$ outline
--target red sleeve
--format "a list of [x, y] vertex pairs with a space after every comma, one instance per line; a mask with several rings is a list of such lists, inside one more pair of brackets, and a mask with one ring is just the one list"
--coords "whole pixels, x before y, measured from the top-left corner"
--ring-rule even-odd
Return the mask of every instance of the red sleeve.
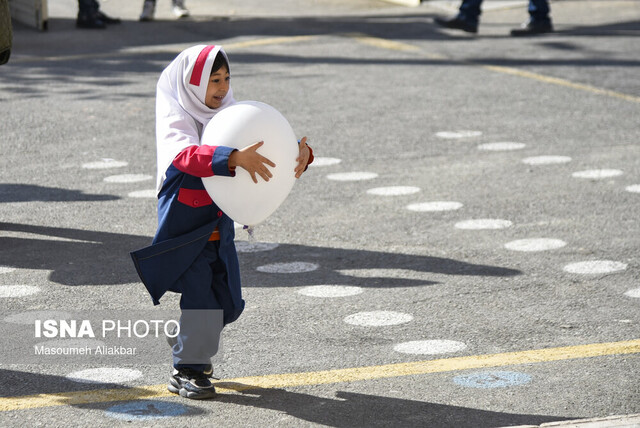
[[309, 148], [310, 154], [307, 164], [306, 168], [305, 166], [305, 171], [306, 171], [309, 165], [313, 162], [314, 158], [313, 152], [312, 148], [308, 145], [306, 146]]
[[209, 177], [215, 175], [220, 175], [231, 176], [235, 175], [235, 171], [231, 171], [228, 166], [228, 155], [235, 150], [224, 146], [211, 146], [205, 145], [197, 146], [193, 145], [186, 148], [175, 157], [173, 161], [173, 166], [184, 173], [198, 177]]

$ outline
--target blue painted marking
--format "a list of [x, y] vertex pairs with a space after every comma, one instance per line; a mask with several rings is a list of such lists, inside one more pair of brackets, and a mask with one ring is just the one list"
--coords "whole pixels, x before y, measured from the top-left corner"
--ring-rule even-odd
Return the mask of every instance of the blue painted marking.
[[456, 384], [466, 387], [481, 388], [499, 388], [527, 384], [532, 380], [531, 376], [524, 373], [505, 371], [493, 371], [489, 372], [478, 372], [466, 375], [457, 376], [453, 379]]
[[188, 411], [187, 407], [181, 404], [152, 400], [142, 400], [115, 405], [105, 410], [106, 416], [122, 420], [132, 421], [133, 420], [138, 421], [164, 418], [180, 416]]

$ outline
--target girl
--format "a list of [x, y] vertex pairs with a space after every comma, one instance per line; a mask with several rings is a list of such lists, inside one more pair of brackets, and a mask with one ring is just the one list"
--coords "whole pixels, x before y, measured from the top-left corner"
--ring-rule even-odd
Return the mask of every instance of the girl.
[[[173, 370], [168, 389], [187, 398], [200, 399], [215, 396], [215, 390], [208, 377], [211, 373], [210, 357], [216, 354], [222, 326], [237, 320], [245, 305], [241, 295], [239, 266], [234, 243], [234, 222], [217, 207], [204, 188], [201, 178], [214, 175], [234, 176], [236, 167], [243, 167], [257, 184], [259, 178], [267, 181], [273, 176], [268, 167], [276, 166], [256, 151], [263, 142], [258, 142], [240, 151], [227, 147], [201, 145], [200, 137], [204, 128], [217, 112], [235, 103], [230, 85], [230, 70], [227, 56], [220, 46], [199, 45], [186, 49], [163, 71], [157, 86], [156, 112], [158, 216], [159, 224], [152, 246], [131, 253], [138, 273], [156, 305], [167, 290], [181, 293], [180, 307], [182, 311], [179, 333], [173, 347]], [[300, 141], [298, 163], [293, 173], [298, 179], [314, 158], [305, 138]]]

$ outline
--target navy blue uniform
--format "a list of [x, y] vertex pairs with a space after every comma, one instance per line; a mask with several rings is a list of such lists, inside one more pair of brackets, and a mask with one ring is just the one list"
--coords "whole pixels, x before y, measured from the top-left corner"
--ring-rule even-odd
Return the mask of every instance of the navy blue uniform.
[[[241, 294], [239, 265], [234, 243], [234, 222], [218, 208], [206, 191], [200, 177], [215, 175], [233, 176], [235, 172], [228, 169], [228, 158], [233, 149], [227, 147], [191, 146], [179, 154], [166, 172], [166, 177], [159, 195], [158, 212], [158, 228], [151, 246], [131, 253], [138, 273], [156, 305], [167, 291], [181, 293], [180, 306], [182, 310], [211, 309], [223, 310], [223, 325], [236, 321], [245, 307]], [[201, 370], [201, 364], [182, 364], [183, 347], [189, 336], [189, 332], [184, 330], [186, 326], [182, 325], [177, 345], [173, 346], [175, 368], [186, 366]], [[208, 343], [208, 358], [216, 353], [220, 328], [210, 328], [208, 337], [198, 337], [198, 343]]]

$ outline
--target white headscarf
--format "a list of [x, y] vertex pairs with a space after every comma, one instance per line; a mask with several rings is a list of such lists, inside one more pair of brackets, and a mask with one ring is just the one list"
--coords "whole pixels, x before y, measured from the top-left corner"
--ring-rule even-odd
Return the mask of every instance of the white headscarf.
[[183, 51], [176, 58], [162, 73], [157, 85], [156, 104], [156, 129], [157, 151], [157, 192], [161, 190], [165, 177], [165, 173], [177, 155], [184, 149], [192, 145], [201, 145], [200, 139], [203, 129], [213, 116], [223, 109], [235, 103], [231, 87], [223, 100], [220, 108], [214, 110], [205, 105], [205, 96], [214, 59], [219, 52], [223, 54], [228, 64], [228, 58], [221, 46], [205, 45], [197, 45]]

